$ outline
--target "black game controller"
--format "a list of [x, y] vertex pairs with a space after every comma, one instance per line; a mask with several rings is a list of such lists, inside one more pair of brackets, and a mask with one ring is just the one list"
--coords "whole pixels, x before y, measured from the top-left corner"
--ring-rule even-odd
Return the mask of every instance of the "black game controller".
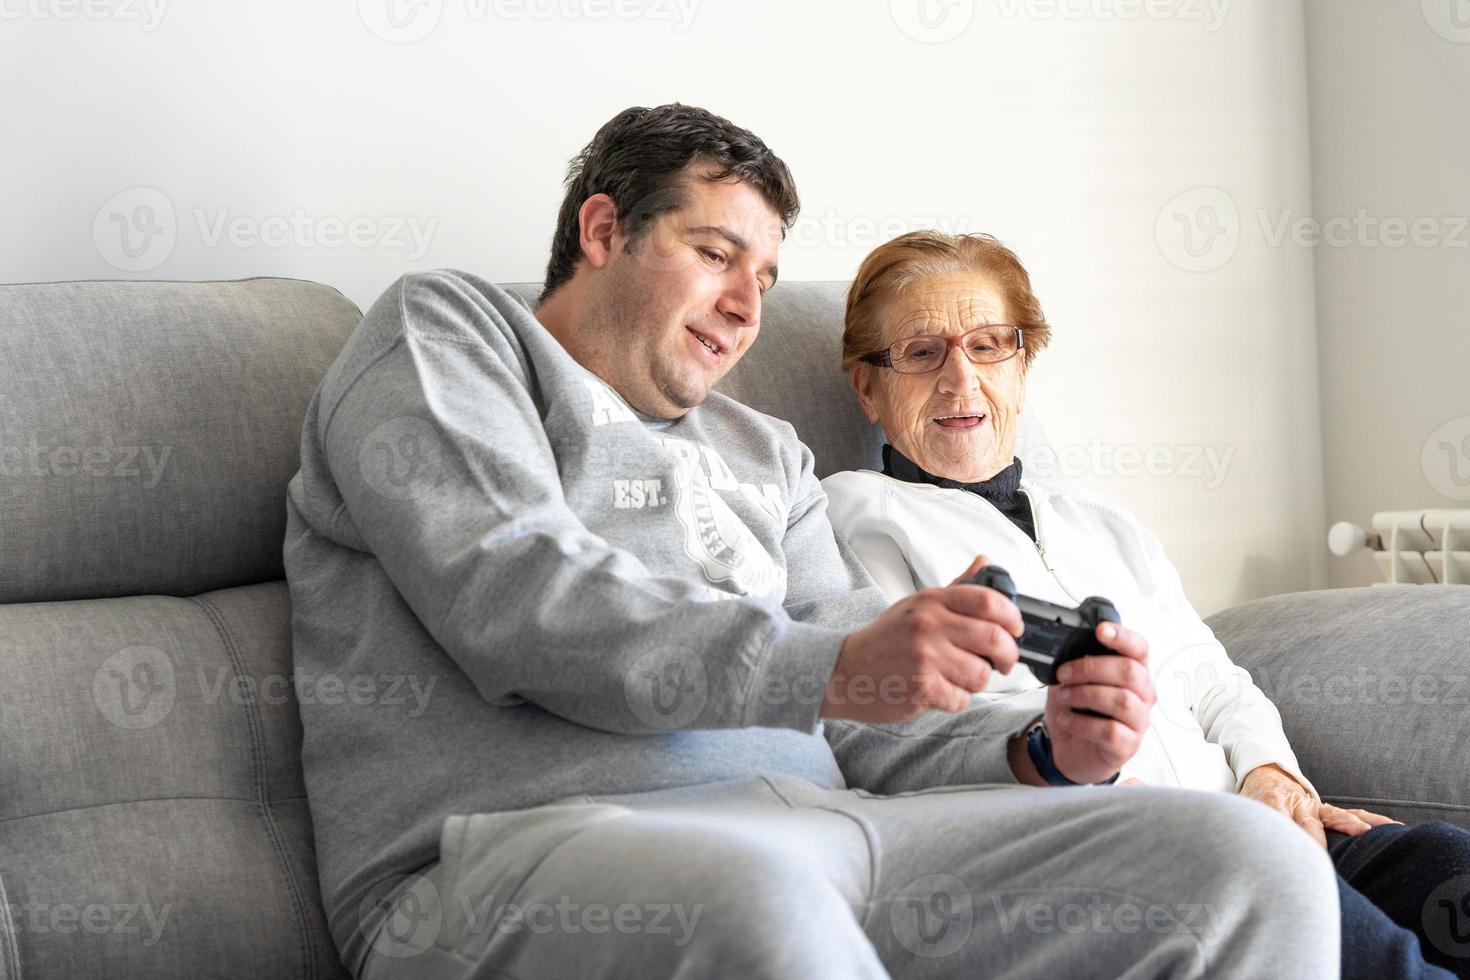
[[1096, 640], [1095, 628], [1101, 622], [1121, 623], [1119, 614], [1109, 599], [1094, 596], [1086, 598], [1074, 609], [1019, 594], [1010, 575], [1001, 566], [989, 565], [979, 570], [967, 583], [993, 588], [1013, 601], [1022, 613], [1024, 633], [1017, 641], [1021, 660], [1045, 686], [1057, 683], [1056, 670], [1066, 662], [1088, 656], [1118, 654]]

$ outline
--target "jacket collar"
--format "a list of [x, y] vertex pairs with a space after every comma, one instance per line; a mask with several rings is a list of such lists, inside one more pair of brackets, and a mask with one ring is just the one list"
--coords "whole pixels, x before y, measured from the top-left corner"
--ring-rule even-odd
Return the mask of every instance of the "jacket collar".
[[1022, 464], [1019, 458], [1013, 456], [1013, 462], [988, 480], [970, 483], [951, 480], [928, 473], [889, 444], [885, 443], [882, 449], [884, 474], [900, 481], [911, 483], [924, 483], [947, 489], [953, 489], [971, 492], [987, 498], [1006, 497], [1016, 494], [1022, 483]]

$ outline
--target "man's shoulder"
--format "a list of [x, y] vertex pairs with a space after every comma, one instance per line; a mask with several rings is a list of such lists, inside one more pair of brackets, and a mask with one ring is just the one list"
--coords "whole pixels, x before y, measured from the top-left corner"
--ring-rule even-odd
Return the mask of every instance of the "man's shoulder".
[[728, 428], [743, 429], [753, 434], [757, 433], [791, 448], [801, 447], [801, 443], [793, 426], [782, 418], [761, 412], [717, 390], [711, 390], [700, 405], [695, 409], [707, 423], [713, 423]]

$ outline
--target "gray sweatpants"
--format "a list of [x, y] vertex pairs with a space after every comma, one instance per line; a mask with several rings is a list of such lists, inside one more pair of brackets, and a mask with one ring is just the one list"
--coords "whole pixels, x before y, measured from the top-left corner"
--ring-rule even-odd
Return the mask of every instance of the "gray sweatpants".
[[822, 788], [791, 776], [773, 776], [630, 795], [574, 798], [527, 810], [450, 817], [442, 829], [440, 861], [402, 883], [360, 975], [371, 980], [450, 977], [631, 978], [1131, 977], [1337, 978], [1340, 968], [1335, 874], [1326, 853], [1286, 819], [1258, 804], [1225, 794], [1141, 787], [1054, 789], [976, 784], [889, 796]]

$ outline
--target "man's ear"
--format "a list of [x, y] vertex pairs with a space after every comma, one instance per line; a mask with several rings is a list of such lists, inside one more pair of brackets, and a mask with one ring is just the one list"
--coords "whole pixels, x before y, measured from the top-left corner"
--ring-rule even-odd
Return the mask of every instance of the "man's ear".
[[866, 363], [860, 363], [851, 368], [850, 379], [865, 414], [871, 423], [878, 422], [879, 417], [872, 391], [872, 386], [874, 379], [873, 366]]
[[614, 239], [618, 231], [618, 210], [611, 197], [606, 194], [597, 194], [589, 197], [579, 210], [580, 245], [583, 256], [592, 268], [602, 269], [611, 259], [614, 248]]

